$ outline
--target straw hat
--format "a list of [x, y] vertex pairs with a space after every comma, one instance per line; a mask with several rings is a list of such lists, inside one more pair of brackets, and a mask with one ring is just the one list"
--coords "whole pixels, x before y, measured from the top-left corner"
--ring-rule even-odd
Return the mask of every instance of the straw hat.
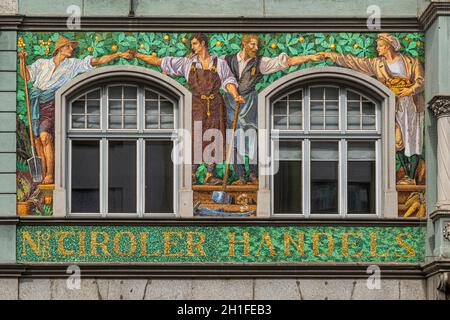
[[61, 48], [67, 45], [72, 44], [74, 48], [79, 44], [77, 41], [71, 40], [62, 36], [59, 36], [57, 40], [56, 41], [53, 53], [52, 55], [56, 55], [54, 54]]

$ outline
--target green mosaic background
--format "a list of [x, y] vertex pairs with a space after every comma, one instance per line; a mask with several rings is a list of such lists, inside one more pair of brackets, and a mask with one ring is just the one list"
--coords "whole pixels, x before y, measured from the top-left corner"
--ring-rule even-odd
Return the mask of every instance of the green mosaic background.
[[[30, 65], [39, 58], [51, 58], [57, 38], [61, 35], [79, 42], [78, 46], [73, 53], [74, 58], [83, 58], [89, 55], [97, 57], [131, 49], [146, 54], [155, 54], [160, 57], [171, 56], [183, 57], [190, 53], [190, 38], [193, 33], [109, 32], [96, 32], [18, 32], [18, 51], [27, 51], [26, 64]], [[377, 33], [323, 33], [312, 32], [308, 33], [258, 33], [260, 41], [259, 46], [259, 55], [267, 57], [274, 57], [284, 52], [290, 56], [314, 54], [323, 51], [336, 52], [369, 58], [377, 56], [376, 47], [376, 41]], [[27, 130], [28, 125], [24, 89], [24, 81], [19, 75], [19, 59], [17, 59], [17, 159], [16, 163], [17, 173], [17, 201], [25, 201], [30, 200], [33, 204], [31, 215], [48, 216], [53, 216], [53, 208], [51, 204], [47, 204], [43, 196], [33, 184], [29, 175], [26, 160], [31, 157], [31, 150]], [[218, 56], [238, 52], [241, 47], [242, 33], [206, 33], [209, 37], [209, 51]], [[418, 58], [424, 64], [424, 33], [410, 33], [393, 33], [402, 43], [401, 53]], [[310, 61], [299, 66], [292, 66], [286, 70], [277, 72], [263, 77], [256, 86], [257, 91], [260, 91], [279, 78], [296, 70], [319, 66], [325, 66], [334, 64], [329, 58], [322, 61], [314, 62]], [[127, 60], [120, 58], [98, 68], [108, 65], [135, 65], [161, 71], [159, 67], [149, 65], [138, 59]], [[176, 81], [186, 86], [186, 80], [182, 77], [173, 77]], [[397, 171], [402, 164], [397, 158]]]
[[[288, 262], [420, 262], [424, 260], [425, 252], [425, 227], [354, 227], [332, 226], [264, 226], [247, 227], [239, 226], [214, 226], [210, 227], [196, 226], [171, 227], [167, 226], [18, 226], [17, 231], [17, 262], [184, 262], [195, 263], [216, 262], [223, 263]], [[171, 252], [183, 251], [183, 256], [176, 257], [164, 256], [164, 241], [162, 232], [203, 232], [206, 236], [206, 240], [202, 246], [206, 256], [200, 256], [194, 247], [195, 256], [186, 256], [186, 233], [181, 240], [173, 235], [171, 241], [178, 241], [178, 246], [172, 248]], [[56, 232], [70, 232], [86, 231], [86, 256], [64, 256], [58, 251]], [[114, 235], [118, 232], [131, 232], [136, 235], [137, 246], [134, 254], [130, 256], [120, 256], [114, 252], [113, 245]], [[90, 234], [93, 231], [107, 232], [110, 238], [107, 244], [107, 249], [111, 256], [105, 256], [100, 249], [98, 256], [90, 256]], [[284, 255], [284, 233], [288, 233], [295, 239], [298, 232], [304, 232], [304, 256], [299, 255], [295, 247], [291, 245], [291, 253], [288, 257]], [[235, 256], [229, 256], [229, 232], [234, 232], [237, 240], [242, 240], [244, 231], [250, 233], [250, 252], [249, 256], [243, 256], [243, 244], [235, 244]], [[328, 245], [325, 237], [320, 237], [319, 248], [319, 256], [314, 256], [312, 240], [314, 232], [331, 234], [334, 241], [334, 249], [329, 257], [324, 255]], [[358, 243], [349, 246], [349, 255], [362, 251], [362, 257], [342, 256], [342, 233], [362, 233], [362, 238], [353, 237], [349, 239]], [[147, 249], [148, 253], [159, 250], [162, 254], [156, 257], [140, 256], [140, 232], [148, 232]], [[273, 244], [275, 255], [271, 256], [267, 246], [263, 246], [258, 257], [256, 254], [259, 248], [262, 236], [265, 231], [269, 233]], [[36, 244], [39, 237], [40, 255], [35, 254], [23, 239], [23, 232], [28, 232]], [[414, 256], [406, 257], [408, 251], [397, 242], [396, 237], [403, 233], [410, 233], [412, 237], [402, 237], [403, 241], [409, 245], [415, 252]], [[64, 244], [65, 250], [74, 250], [78, 254], [79, 246], [78, 236], [72, 239], [66, 238]], [[378, 256], [370, 256], [370, 233], [376, 233], [377, 237], [376, 251]], [[130, 249], [129, 237], [124, 236], [119, 243], [121, 251], [126, 252]], [[386, 252], [390, 253], [386, 257], [379, 256]], [[194, 236], [194, 243], [199, 238]], [[25, 256], [23, 254], [25, 242]], [[46, 253], [42, 255], [42, 248]], [[99, 235], [98, 240], [103, 239]]]

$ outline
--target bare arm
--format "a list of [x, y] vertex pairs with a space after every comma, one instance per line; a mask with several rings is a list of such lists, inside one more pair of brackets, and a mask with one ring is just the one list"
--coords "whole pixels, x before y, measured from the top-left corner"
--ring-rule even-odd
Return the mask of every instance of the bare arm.
[[156, 66], [161, 66], [162, 59], [156, 56], [152, 55], [148, 55], [140, 53], [136, 53], [136, 57], [139, 59], [140, 59], [148, 64]]
[[315, 55], [307, 55], [305, 56], [297, 56], [289, 57], [287, 61], [288, 66], [291, 66], [300, 65], [309, 61], [317, 61], [321, 59]]
[[91, 65], [94, 66], [105, 64], [116, 59], [120, 57], [122, 57], [126, 59], [129, 59], [133, 57], [133, 55], [129, 50], [124, 52], [119, 52], [109, 55], [105, 55], [100, 57], [94, 58], [91, 59]]
[[226, 86], [227, 91], [231, 94], [236, 102], [243, 103], [245, 102], [244, 98], [238, 94], [238, 91], [236, 85], [232, 83], [228, 83]]

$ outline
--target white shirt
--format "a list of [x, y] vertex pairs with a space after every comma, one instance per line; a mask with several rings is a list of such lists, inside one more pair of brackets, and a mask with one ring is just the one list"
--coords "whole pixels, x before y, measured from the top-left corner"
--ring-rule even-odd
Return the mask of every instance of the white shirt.
[[[285, 53], [281, 53], [279, 56], [271, 58], [272, 57], [262, 57], [260, 65], [260, 72], [263, 74], [269, 74], [284, 70], [288, 68], [288, 60], [289, 56]], [[239, 77], [241, 77], [243, 71], [248, 63], [252, 59], [250, 58], [244, 61], [241, 57], [241, 52], [237, 53], [237, 57], [239, 69]]]
[[87, 56], [83, 59], [71, 58], [64, 59], [57, 68], [56, 68], [53, 58], [47, 59], [39, 59], [27, 67], [30, 77], [30, 81], [33, 82], [33, 86], [42, 90], [53, 90], [55, 91], [79, 74], [94, 69], [94, 68], [91, 64], [92, 56]]
[[[196, 68], [203, 69], [197, 55], [190, 58], [184, 57], [166, 57], [162, 58], [161, 65], [162, 70], [169, 75], [174, 76], [184, 76], [186, 80], [188, 80], [191, 67], [191, 65], [195, 63]], [[230, 69], [226, 61], [221, 58], [218, 58], [217, 63], [217, 72], [220, 78], [222, 83], [221, 88], [226, 91], [226, 85], [230, 83], [234, 84], [237, 88], [238, 84]], [[215, 55], [211, 55], [210, 63], [208, 68], [210, 69], [212, 67]]]

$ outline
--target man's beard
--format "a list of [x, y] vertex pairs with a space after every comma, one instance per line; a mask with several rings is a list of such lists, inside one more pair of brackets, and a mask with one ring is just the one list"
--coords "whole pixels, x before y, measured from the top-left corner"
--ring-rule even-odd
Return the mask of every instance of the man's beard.
[[257, 54], [257, 50], [248, 49], [246, 48], [245, 50], [247, 55], [251, 58], [256, 58]]

